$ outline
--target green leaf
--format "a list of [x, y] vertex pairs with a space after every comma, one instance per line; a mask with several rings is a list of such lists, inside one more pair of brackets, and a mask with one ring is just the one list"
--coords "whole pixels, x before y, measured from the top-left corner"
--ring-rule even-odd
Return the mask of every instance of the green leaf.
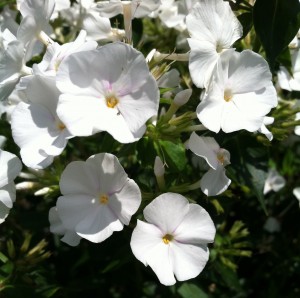
[[190, 283], [184, 283], [179, 287], [178, 292], [183, 298], [208, 298], [209, 296], [200, 288], [194, 284]]
[[298, 14], [300, 13], [300, 5], [299, 0], [257, 0], [254, 5], [253, 14], [254, 25], [257, 35], [258, 35], [265, 50], [267, 59], [269, 61], [271, 69], [274, 70], [275, 63], [277, 58], [280, 54], [288, 45], [297, 33], [299, 28]]
[[180, 172], [185, 168], [187, 161], [187, 159], [185, 153], [186, 150], [183, 144], [181, 143], [176, 144], [170, 141], [166, 141], [160, 140], [158, 143], [157, 152], [161, 159], [167, 163], [167, 167], [169, 167], [171, 171]]

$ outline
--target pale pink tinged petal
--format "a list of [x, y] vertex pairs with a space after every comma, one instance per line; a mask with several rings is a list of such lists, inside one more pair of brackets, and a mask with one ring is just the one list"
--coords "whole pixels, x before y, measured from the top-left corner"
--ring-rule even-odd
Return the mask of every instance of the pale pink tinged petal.
[[85, 165], [88, 165], [90, 170], [94, 176], [95, 181], [97, 181], [98, 186], [101, 193], [109, 195], [112, 193], [120, 191], [127, 181], [127, 175], [119, 161], [113, 154], [105, 153], [99, 153], [88, 158]]
[[166, 233], [172, 234], [176, 229], [182, 221], [189, 209], [189, 204], [187, 199], [181, 195], [174, 193], [166, 193], [159, 196], [148, 205], [146, 207], [144, 210], [144, 216], [146, 220], [150, 223], [154, 224], [161, 229], [163, 233], [168, 234]]
[[66, 243], [71, 246], [75, 246], [79, 245], [80, 241], [82, 238], [75, 232], [71, 230], [67, 230], [65, 234], [60, 240]]
[[141, 193], [139, 188], [137, 184], [133, 180], [129, 179], [120, 192], [115, 193], [109, 197], [108, 205], [114, 213], [119, 219], [123, 224], [128, 225], [130, 221], [131, 217], [138, 209], [140, 205], [141, 201]]
[[77, 194], [79, 195], [72, 194], [70, 195], [65, 195], [58, 198], [56, 207], [57, 205], [58, 214], [63, 224], [67, 230], [74, 230], [75, 226], [95, 211], [99, 205], [99, 202], [94, 198], [89, 195]]
[[10, 208], [9, 208], [4, 204], [0, 201], [0, 224], [4, 222], [6, 218], [7, 217], [10, 210]]
[[207, 87], [210, 79], [212, 75], [212, 72], [219, 58], [219, 54], [216, 52], [215, 45], [207, 41], [200, 41], [192, 39], [188, 39], [189, 45], [191, 48], [191, 52], [189, 58], [189, 69], [192, 79], [194, 83], [197, 87], [202, 88]]
[[220, 148], [214, 138], [210, 137], [200, 137], [194, 132], [193, 132], [190, 137], [188, 146], [191, 151], [197, 155], [203, 157], [209, 165], [211, 168], [216, 169], [219, 163], [217, 156], [217, 153]]
[[270, 84], [272, 77], [268, 64], [263, 58], [262, 56], [249, 50], [245, 50], [241, 53], [233, 52], [230, 58], [228, 72], [228, 76], [229, 84], [234, 94], [239, 93], [237, 94], [251, 92], [262, 89]]
[[153, 249], [163, 243], [162, 239], [164, 235], [160, 229], [155, 225], [143, 222], [144, 221], [137, 220], [137, 225], [133, 231], [130, 244], [134, 256], [146, 266], [148, 265], [148, 259], [149, 255]]
[[0, 149], [0, 187], [2, 187], [8, 184], [14, 180], [20, 172], [22, 168], [22, 164], [20, 160], [13, 154], [11, 153]]
[[11, 208], [12, 208], [14, 202], [16, 198], [16, 191], [15, 184], [12, 182], [0, 188], [0, 200], [6, 207]]
[[290, 91], [292, 91], [291, 86], [290, 88], [290, 83], [291, 77], [286, 68], [282, 67], [280, 67], [280, 69], [277, 74], [278, 80], [278, 81], [280, 88]]
[[203, 125], [210, 130], [216, 132], [214, 133], [218, 133], [220, 130], [221, 126], [222, 116], [224, 108], [224, 104], [223, 102], [204, 100], [198, 106], [196, 111], [197, 115], [198, 118]]
[[224, 167], [220, 165], [216, 170], [211, 169], [205, 174], [203, 176], [200, 183], [201, 190], [208, 196], [213, 196], [218, 195], [225, 191], [229, 186], [231, 182], [231, 180], [227, 178]]
[[57, 211], [57, 207], [53, 207], [49, 209], [49, 214], [48, 218], [50, 223], [50, 232], [55, 234], [62, 235], [65, 233], [66, 229], [63, 225], [61, 220]]
[[99, 243], [105, 240], [112, 235], [113, 231], [120, 231], [123, 229], [123, 225], [115, 214], [111, 210], [108, 205], [98, 205], [75, 226], [75, 230], [78, 235], [90, 241], [95, 243]]
[[209, 256], [209, 252], [208, 248], [204, 245], [195, 245], [183, 243], [180, 243], [175, 240], [170, 243], [170, 259], [172, 260], [173, 268], [174, 273], [178, 281], [182, 281], [190, 279], [195, 277], [200, 274], [200, 273], [204, 268], [208, 260]]
[[213, 222], [210, 216], [206, 210], [200, 206], [196, 204], [189, 204], [189, 210], [185, 217], [174, 233], [175, 242], [178, 242], [184, 244], [192, 244], [197, 245], [209, 243], [213, 242], [215, 236], [216, 230]]
[[83, 161], [75, 161], [67, 165], [61, 176], [60, 183], [60, 190], [63, 195], [74, 194], [85, 194], [92, 197], [99, 192], [99, 177], [97, 173], [97, 169], [94, 167]]

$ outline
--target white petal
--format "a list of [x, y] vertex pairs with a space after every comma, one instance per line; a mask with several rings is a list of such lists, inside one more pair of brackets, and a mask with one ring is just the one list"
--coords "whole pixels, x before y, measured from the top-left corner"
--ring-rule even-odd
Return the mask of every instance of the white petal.
[[117, 192], [110, 196], [108, 205], [123, 224], [128, 225], [130, 221], [131, 217], [138, 209], [140, 205], [141, 201], [141, 193], [139, 188], [137, 184], [131, 179], [129, 179], [120, 192]]
[[0, 187], [2, 187], [13, 181], [17, 176], [20, 172], [22, 168], [22, 165], [20, 161], [15, 155], [11, 153], [0, 149]]
[[95, 210], [95, 206], [99, 205], [93, 197], [87, 195], [77, 194], [73, 194], [71, 195], [67, 195], [59, 197], [57, 201], [57, 206], [58, 214], [63, 224], [67, 230], [74, 230], [75, 226], [80, 222], [91, 214]]
[[48, 218], [50, 223], [50, 232], [51, 232], [55, 234], [62, 235], [66, 232], [66, 228], [64, 227], [57, 211], [57, 207], [53, 207], [49, 209], [49, 214]]
[[175, 240], [180, 243], [185, 244], [197, 245], [209, 243], [213, 242], [215, 236], [216, 230], [213, 222], [210, 216], [206, 210], [200, 206], [196, 204], [190, 204], [188, 213], [185, 216], [183, 220], [176, 230], [174, 234]]
[[163, 235], [161, 232], [155, 225], [149, 224], [138, 220], [137, 225], [132, 234], [130, 245], [133, 253], [137, 259], [144, 263], [145, 266], [149, 265], [153, 270], [162, 284], [167, 285], [173, 285], [176, 281], [174, 277], [172, 265], [170, 261], [169, 254], [169, 250], [170, 246], [165, 244], [162, 240]]
[[209, 253], [208, 248], [204, 245], [195, 245], [187, 244], [175, 241], [172, 241], [170, 245], [170, 257], [172, 260], [174, 273], [178, 281], [182, 281], [190, 279], [195, 277], [200, 274], [200, 273], [204, 268], [207, 262], [209, 257]]
[[10, 208], [9, 208], [4, 204], [0, 201], [0, 224], [4, 222], [6, 218], [7, 217], [10, 210]]
[[172, 234], [176, 229], [182, 221], [184, 217], [187, 213], [189, 209], [189, 205], [187, 199], [181, 195], [173, 193], [166, 193], [159, 196], [153, 200], [150, 204], [146, 206], [143, 213], [146, 220], [150, 223], [154, 224], [161, 229], [162, 233], [167, 234], [167, 233]]
[[231, 180], [227, 178], [224, 167], [220, 165], [219, 165], [217, 169], [216, 170], [210, 169], [202, 178], [200, 184], [201, 189], [205, 195], [209, 196], [213, 196], [218, 195], [225, 191], [227, 189], [231, 182]]
[[11, 208], [12, 208], [14, 202], [16, 197], [16, 191], [15, 184], [12, 182], [0, 188], [0, 200], [6, 207]]
[[100, 190], [100, 185], [99, 176], [95, 167], [85, 162], [81, 161], [75, 161], [67, 165], [61, 176], [60, 183], [60, 190], [63, 195], [75, 194], [84, 194], [88, 195], [92, 197], [96, 195]]
[[109, 207], [109, 205], [100, 205], [95, 208], [76, 225], [75, 230], [78, 235], [90, 241], [95, 243], [99, 243], [105, 240], [112, 235], [113, 231], [120, 231], [123, 229], [123, 225], [118, 218], [114, 213]]
[[190, 137], [188, 146], [190, 150], [198, 156], [200, 156], [204, 158], [211, 168], [216, 169], [219, 163], [217, 156], [217, 152], [218, 152], [220, 148], [214, 138], [210, 137], [200, 137], [194, 132], [193, 132]]
[[65, 234], [61, 239], [61, 241], [65, 242], [66, 243], [71, 246], [77, 246], [80, 242], [81, 238], [82, 239], [76, 232], [69, 230], [67, 230]]

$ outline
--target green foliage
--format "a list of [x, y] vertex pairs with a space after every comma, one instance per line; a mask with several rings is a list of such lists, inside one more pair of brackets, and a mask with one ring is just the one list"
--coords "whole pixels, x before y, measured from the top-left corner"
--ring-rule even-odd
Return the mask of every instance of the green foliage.
[[296, 34], [300, 26], [300, 4], [298, 0], [257, 0], [254, 5], [253, 16], [255, 30], [260, 39], [266, 53], [266, 56], [272, 70], [275, 70], [276, 61], [278, 57], [285, 49]]

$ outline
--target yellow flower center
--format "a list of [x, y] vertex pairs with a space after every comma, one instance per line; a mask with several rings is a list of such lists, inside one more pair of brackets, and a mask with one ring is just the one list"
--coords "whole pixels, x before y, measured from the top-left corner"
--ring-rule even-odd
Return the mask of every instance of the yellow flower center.
[[119, 101], [117, 97], [113, 94], [109, 94], [111, 95], [107, 95], [106, 98], [106, 103], [109, 108], [113, 108], [117, 105]]
[[107, 204], [109, 199], [107, 195], [104, 194], [99, 196], [99, 200], [100, 204], [102, 204], [106, 205]]
[[228, 89], [224, 91], [224, 100], [227, 102], [231, 101], [232, 97], [233, 99], [233, 95], [231, 91], [232, 90], [228, 90]]
[[223, 165], [225, 160], [224, 159], [224, 155], [222, 153], [218, 153], [217, 156], [218, 161]]
[[65, 129], [67, 127], [61, 122], [60, 121], [57, 125], [57, 128], [61, 131]]
[[165, 244], [170, 244], [168, 243], [174, 239], [174, 237], [172, 235], [168, 234], [166, 234], [162, 239]]

